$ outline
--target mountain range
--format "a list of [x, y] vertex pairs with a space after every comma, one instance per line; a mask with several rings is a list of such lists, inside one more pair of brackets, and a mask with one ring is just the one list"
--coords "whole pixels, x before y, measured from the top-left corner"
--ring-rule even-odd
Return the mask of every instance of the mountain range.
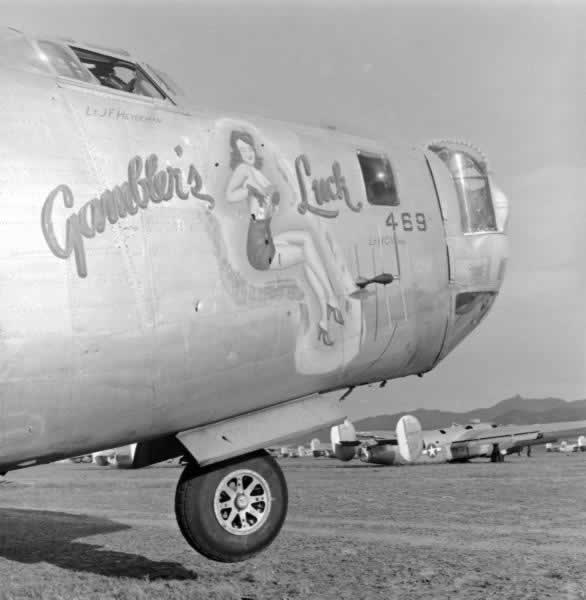
[[[501, 401], [489, 408], [482, 408], [464, 412], [454, 412], [439, 410], [418, 409], [390, 415], [381, 415], [353, 421], [357, 431], [394, 431], [399, 418], [408, 413], [418, 418], [424, 430], [429, 429], [437, 429], [449, 426], [453, 423], [465, 424], [475, 420], [505, 425], [510, 424], [522, 425], [520, 424], [546, 423], [581, 420], [586, 420], [586, 400], [568, 401], [558, 398], [523, 398], [520, 394]], [[322, 441], [329, 441], [330, 437], [329, 428], [323, 428], [312, 433], [309, 439], [318, 438]], [[289, 440], [289, 444], [305, 443], [309, 442], [308, 435]]]

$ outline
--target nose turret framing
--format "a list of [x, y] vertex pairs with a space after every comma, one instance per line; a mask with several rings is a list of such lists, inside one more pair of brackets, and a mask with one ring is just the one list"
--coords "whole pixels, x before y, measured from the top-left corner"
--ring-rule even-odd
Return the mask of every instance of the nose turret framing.
[[453, 142], [437, 142], [428, 145], [426, 155], [436, 187], [445, 227], [449, 266], [449, 284], [451, 295], [451, 307], [445, 341], [438, 360], [444, 357], [467, 335], [473, 330], [489, 311], [501, 287], [507, 263], [508, 247], [506, 232], [508, 217], [508, 201], [505, 195], [495, 184], [489, 170], [486, 158], [476, 149], [466, 144]]

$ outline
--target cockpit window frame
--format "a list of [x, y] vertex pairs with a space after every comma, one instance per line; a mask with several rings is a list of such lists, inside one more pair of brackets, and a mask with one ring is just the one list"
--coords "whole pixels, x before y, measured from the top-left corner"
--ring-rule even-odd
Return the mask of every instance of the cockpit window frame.
[[[477, 153], [470, 148], [455, 143], [435, 143], [427, 145], [429, 149], [439, 157], [450, 173], [458, 198], [461, 230], [464, 236], [470, 236], [500, 233], [496, 219], [496, 214], [490, 178], [486, 163]], [[482, 204], [473, 201], [475, 196], [481, 198]], [[475, 189], [470, 189], [475, 183], [481, 185]], [[480, 211], [486, 213], [480, 216]], [[474, 208], [478, 214], [474, 214]], [[473, 171], [471, 175], [469, 171]]]
[[[459, 173], [453, 173], [452, 176], [459, 198], [461, 207], [463, 208], [465, 214], [462, 215], [462, 226], [466, 235], [493, 233], [498, 232], [490, 183], [488, 175], [477, 160], [469, 154], [464, 152], [459, 152], [460, 160], [469, 163], [465, 166], [460, 165]], [[489, 209], [490, 214], [484, 216], [484, 223], [478, 220], [478, 216], [473, 214], [472, 191], [468, 189], [471, 182], [480, 182], [482, 191], [485, 195], [483, 210]], [[474, 168], [474, 175], [465, 175], [466, 171]], [[492, 222], [492, 226], [485, 224]]]
[[[373, 206], [392, 207], [396, 207], [400, 206], [400, 196], [397, 183], [397, 179], [388, 156], [385, 152], [379, 152], [369, 151], [361, 149], [357, 149], [356, 154], [368, 204]], [[380, 201], [371, 187], [373, 183], [377, 183], [377, 180], [368, 180], [367, 173], [361, 158], [373, 161], [381, 161], [385, 176], [379, 181], [384, 184], [384, 194], [392, 197], [392, 202]], [[388, 187], [389, 180], [392, 187]]]
[[[34, 39], [33, 43], [39, 55], [43, 57], [43, 61], [54, 74], [59, 78], [63, 78], [83, 84], [91, 85], [100, 84], [97, 80], [71, 49], [68, 45], [49, 39]], [[78, 76], [61, 72], [57, 61], [65, 57], [68, 58], [71, 65], [70, 72], [78, 70]]]
[[[96, 82], [88, 84], [93, 88], [96, 88], [116, 94], [123, 94], [126, 98], [145, 101], [153, 101], [158, 103], [176, 105], [175, 101], [170, 97], [143, 67], [129, 56], [118, 56], [114, 54], [87, 48], [80, 44], [68, 43], [66, 45], [77, 57], [87, 70], [91, 73]], [[109, 66], [113, 68], [120, 67], [131, 69], [151, 86], [152, 86], [159, 96], [153, 96], [149, 94], [142, 94], [123, 88], [124, 81], [120, 79], [120, 89], [106, 84], [97, 77], [86, 65], [90, 62], [101, 63]]]
[[177, 82], [167, 73], [147, 63], [141, 63], [138, 63], [144, 70], [150, 74], [151, 78], [153, 78], [171, 99], [175, 99], [179, 97], [184, 97], [186, 96], [185, 92]]

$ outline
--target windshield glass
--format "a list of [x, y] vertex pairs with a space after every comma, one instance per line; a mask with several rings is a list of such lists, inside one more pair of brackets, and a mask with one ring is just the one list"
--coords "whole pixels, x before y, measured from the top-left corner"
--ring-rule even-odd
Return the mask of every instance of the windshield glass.
[[399, 202], [393, 172], [389, 161], [387, 157], [382, 155], [358, 151], [358, 158], [364, 181], [366, 191], [367, 199], [370, 204], [379, 205], [398, 206]]
[[76, 79], [89, 83], [95, 82], [94, 78], [91, 74], [82, 64], [74, 53], [66, 46], [50, 41], [42, 40], [37, 42], [43, 56], [43, 60], [51, 64], [57, 73], [59, 75]]
[[148, 69], [155, 79], [158, 84], [173, 97], [184, 96], [184, 91], [180, 87], [168, 74], [164, 72], [159, 69], [156, 69], [149, 64], [147, 64]]
[[497, 231], [496, 221], [489, 180], [485, 169], [472, 155], [463, 150], [450, 148], [446, 146], [431, 146], [430, 148], [439, 156], [449, 169], [457, 191], [460, 207], [462, 231], [466, 233], [471, 233]]
[[87, 49], [71, 46], [72, 50], [83, 65], [102, 86], [134, 94], [160, 99], [166, 99], [165, 95], [138, 65], [133, 62], [118, 57], [110, 56]]

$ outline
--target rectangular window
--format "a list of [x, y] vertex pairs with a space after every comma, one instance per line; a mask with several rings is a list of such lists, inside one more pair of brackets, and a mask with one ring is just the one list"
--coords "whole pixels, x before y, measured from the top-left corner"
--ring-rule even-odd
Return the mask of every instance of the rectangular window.
[[399, 201], [394, 178], [389, 159], [384, 155], [358, 151], [358, 158], [361, 169], [366, 190], [367, 199], [369, 203], [374, 205], [395, 206], [399, 206]]
[[166, 99], [165, 95], [158, 87], [138, 65], [130, 61], [121, 58], [110, 56], [86, 49], [73, 46], [69, 46], [84, 66], [102, 86], [129, 93], [159, 99]]

